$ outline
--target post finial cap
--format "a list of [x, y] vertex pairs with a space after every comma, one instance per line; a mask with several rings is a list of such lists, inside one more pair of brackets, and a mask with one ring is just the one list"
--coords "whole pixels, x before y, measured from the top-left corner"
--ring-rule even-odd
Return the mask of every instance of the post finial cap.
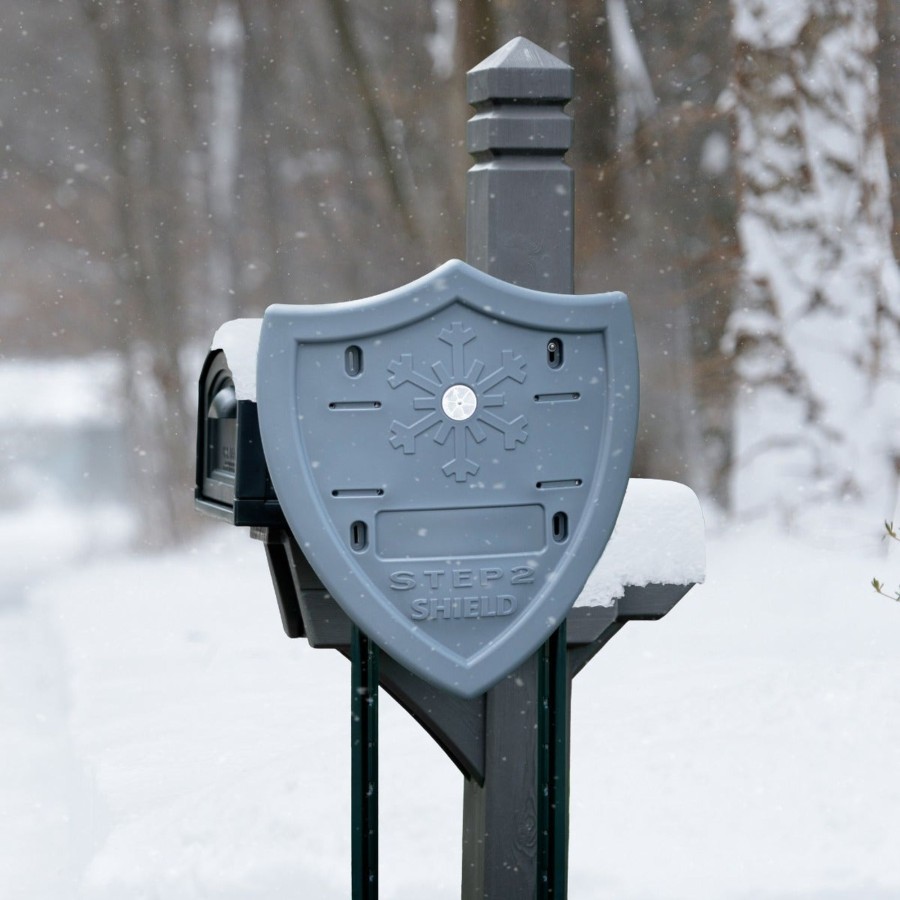
[[564, 103], [571, 99], [573, 91], [573, 68], [525, 37], [517, 37], [493, 53], [467, 73], [467, 87], [468, 103], [475, 105], [489, 101], [556, 102]]

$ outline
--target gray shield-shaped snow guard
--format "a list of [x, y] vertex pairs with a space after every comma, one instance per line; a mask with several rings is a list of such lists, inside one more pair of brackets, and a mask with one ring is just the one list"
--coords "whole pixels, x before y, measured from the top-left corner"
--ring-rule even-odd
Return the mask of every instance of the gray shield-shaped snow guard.
[[413, 283], [372, 298], [324, 306], [270, 306], [264, 317], [258, 355], [258, 405], [261, 434], [272, 481], [291, 530], [328, 591], [356, 624], [394, 658], [430, 682], [465, 697], [480, 694], [539, 647], [566, 616], [609, 540], [628, 481], [636, 430], [639, 388], [635, 335], [627, 298], [621, 293], [578, 295], [544, 293], [513, 286], [454, 259]]

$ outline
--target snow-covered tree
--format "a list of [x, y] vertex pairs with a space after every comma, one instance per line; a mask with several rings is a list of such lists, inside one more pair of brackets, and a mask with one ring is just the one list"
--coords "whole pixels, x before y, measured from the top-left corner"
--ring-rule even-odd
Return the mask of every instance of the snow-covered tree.
[[732, 502], [737, 515], [778, 514], [788, 526], [835, 520], [824, 511], [859, 503], [890, 517], [896, 502], [900, 444], [900, 272], [892, 252], [888, 173], [878, 114], [878, 80], [874, 63], [876, 0], [732, 0], [735, 62], [733, 84], [741, 194], [739, 232], [743, 255], [741, 288], [725, 339], [733, 355], [737, 385]]

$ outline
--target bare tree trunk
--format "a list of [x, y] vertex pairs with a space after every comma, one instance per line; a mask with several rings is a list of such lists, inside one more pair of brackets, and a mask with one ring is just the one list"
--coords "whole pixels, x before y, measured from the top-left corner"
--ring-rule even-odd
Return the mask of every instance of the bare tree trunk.
[[223, 0], [218, 4], [209, 32], [211, 59], [212, 112], [209, 129], [209, 198], [213, 233], [210, 250], [210, 282], [225, 320], [236, 318], [239, 307], [237, 295], [238, 285], [236, 194], [240, 148], [240, 130], [242, 115], [244, 25], [236, 7], [230, 0]]
[[610, 31], [608, 18], [600, 14], [604, 8], [593, 0], [569, 0], [569, 61], [577, 74], [572, 107], [578, 123], [574, 134], [572, 156], [576, 170], [579, 195], [585, 198], [576, 204], [576, 232], [578, 244], [575, 255], [590, 259], [597, 255], [598, 246], [609, 245], [616, 209], [614, 162], [616, 151], [616, 90]]
[[456, 43], [454, 56], [458, 69], [458, 75], [448, 87], [452, 92], [451, 101], [448, 105], [452, 120], [445, 131], [451, 142], [448, 150], [454, 157], [453, 169], [459, 175], [454, 180], [453, 189], [448, 196], [451, 206], [448, 210], [461, 222], [465, 221], [466, 183], [465, 175], [471, 163], [465, 141], [458, 139], [471, 112], [467, 100], [464, 74], [501, 46], [500, 30], [494, 8], [490, 0], [457, 0]]
[[179, 158], [184, 136], [178, 133], [178, 112], [164, 95], [164, 67], [160, 64], [153, 41], [158, 27], [151, 4], [113, 10], [97, 0], [82, 0], [82, 8], [96, 43], [99, 66], [106, 95], [113, 203], [118, 225], [116, 239], [118, 243], [116, 272], [122, 291], [122, 307], [114, 312], [125, 367], [126, 413], [132, 453], [129, 460], [141, 527], [140, 539], [146, 546], [159, 546], [178, 541], [190, 523], [190, 444], [194, 428], [181, 390], [184, 383], [180, 354], [184, 332], [184, 287], [178, 247], [180, 201]]
[[371, 138], [374, 143], [385, 182], [399, 217], [401, 226], [411, 241], [416, 242], [420, 239], [419, 218], [416, 213], [414, 196], [402, 174], [396, 141], [391, 139], [387, 122], [377, 98], [371, 70], [354, 35], [345, 0], [325, 0], [337, 32], [340, 54], [345, 63], [345, 68], [354, 78]]
[[892, 236], [895, 257], [900, 256], [900, 230], [897, 226], [900, 221], [900, 5], [894, 0], [878, 0], [877, 30], [880, 38], [876, 59], [879, 77], [881, 115], [880, 119], [886, 145], [886, 153], [889, 170], [892, 174], [890, 189], [894, 227]]
[[900, 274], [892, 252], [887, 169], [878, 118], [878, 84], [873, 58], [876, 42], [874, 0], [801, 0], [788, 6], [775, 0], [733, 0], [735, 55], [734, 73], [741, 196], [739, 231], [744, 256], [740, 299], [731, 317], [728, 334], [738, 380], [733, 488], [734, 511], [742, 517], [776, 514], [786, 525], [835, 527], [857, 503], [868, 507], [873, 518], [891, 512], [896, 498], [896, 462], [900, 454], [900, 413], [896, 400], [900, 386]]
[[457, 40], [458, 56], [463, 72], [468, 71], [500, 47], [501, 43], [500, 29], [492, 0], [459, 0], [458, 5]]

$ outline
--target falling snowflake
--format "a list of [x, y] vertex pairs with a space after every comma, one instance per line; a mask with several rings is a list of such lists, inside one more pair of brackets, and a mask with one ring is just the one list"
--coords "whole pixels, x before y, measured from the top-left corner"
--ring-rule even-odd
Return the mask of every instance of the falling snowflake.
[[417, 437], [433, 429], [432, 440], [443, 446], [452, 435], [454, 456], [441, 467], [445, 474], [460, 483], [478, 472], [479, 465], [468, 457], [468, 435], [479, 445], [487, 438], [484, 425], [502, 434], [505, 449], [511, 450], [528, 439], [526, 418], [520, 415], [508, 422], [490, 410], [505, 406], [506, 398], [503, 392], [490, 393], [507, 378], [521, 384], [526, 380], [525, 360], [511, 350], [502, 350], [500, 367], [484, 376], [485, 363], [475, 357], [467, 371], [465, 363], [465, 346], [476, 339], [475, 331], [455, 321], [449, 329], [443, 329], [437, 337], [453, 351], [450, 372], [442, 360], [431, 365], [433, 378], [416, 370], [412, 354], [402, 353], [399, 361], [392, 361], [388, 367], [391, 377], [387, 380], [393, 389], [409, 382], [427, 395], [413, 397], [413, 408], [418, 411], [425, 411], [425, 415], [408, 425], [396, 420], [392, 421], [390, 442], [395, 449], [402, 448], [404, 454], [415, 454]]

